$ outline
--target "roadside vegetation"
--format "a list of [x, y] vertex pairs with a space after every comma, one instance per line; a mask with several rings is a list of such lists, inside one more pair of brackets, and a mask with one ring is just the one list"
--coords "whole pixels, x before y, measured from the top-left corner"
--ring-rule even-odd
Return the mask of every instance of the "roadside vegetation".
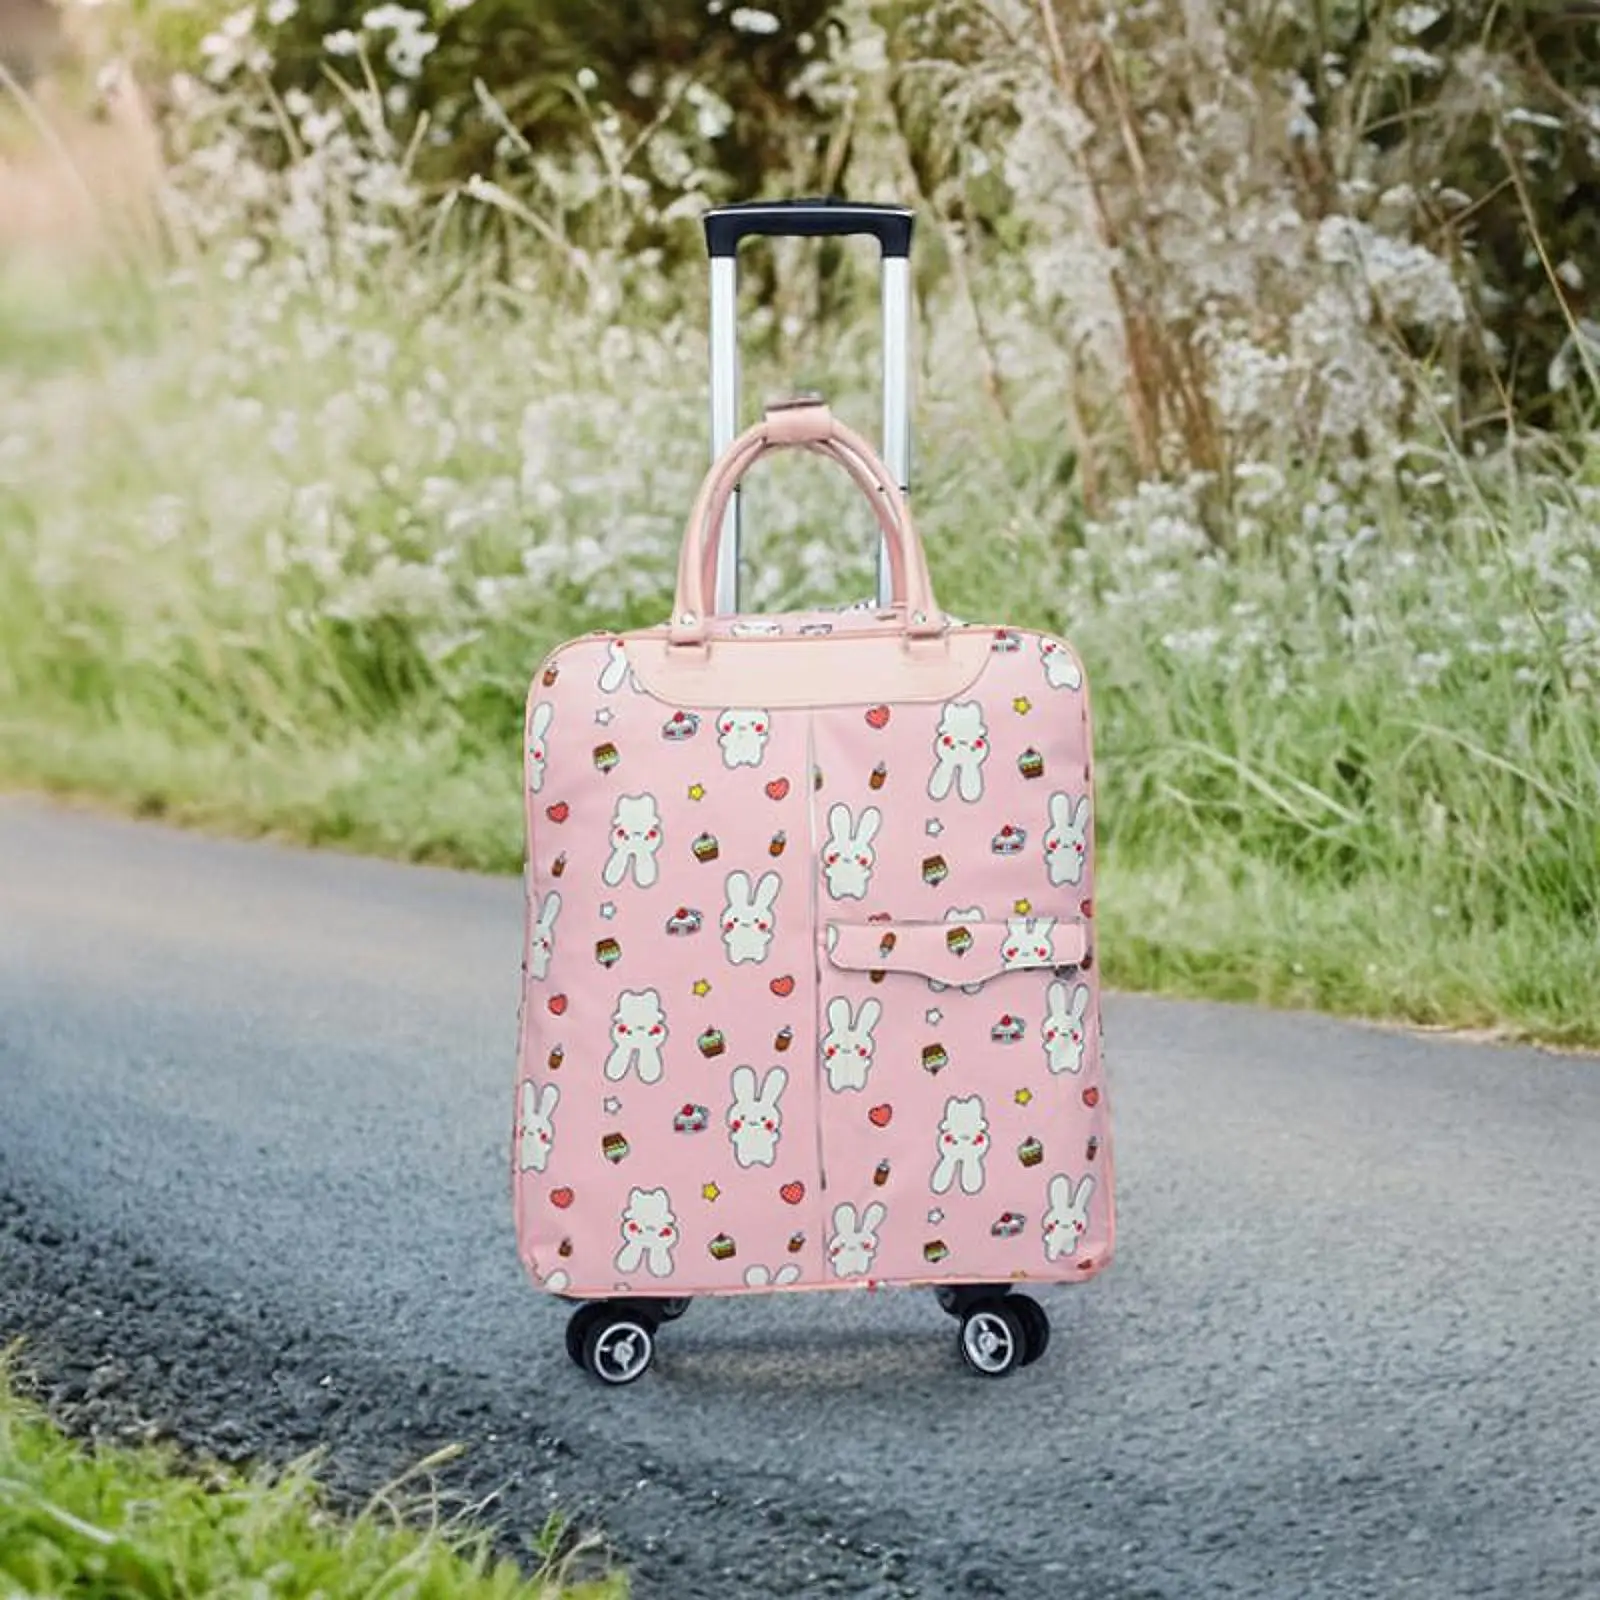
[[[8, 1370], [0, 1368], [0, 1587], [14, 1596], [76, 1595], [91, 1600], [179, 1600], [191, 1596], [370, 1597], [378, 1595], [433, 1600], [621, 1600], [627, 1590], [621, 1580], [565, 1586], [553, 1572], [530, 1578], [515, 1562], [490, 1556], [483, 1534], [399, 1513], [402, 1508], [378, 1499], [357, 1517], [339, 1517], [328, 1510], [308, 1463], [280, 1473], [246, 1475], [216, 1466], [185, 1466], [168, 1450], [78, 1444], [65, 1438], [33, 1404], [20, 1396]], [[527, 1564], [536, 1571], [542, 1565], [536, 1550]]]
[[[941, 601], [956, 615], [1050, 628], [1079, 645], [1096, 695], [1104, 962], [1112, 984], [1600, 1044], [1600, 474], [1582, 194], [1600, 130], [1595, 52], [1513, 6], [1319, 6], [1317, 23], [1227, 3], [890, 5], [651, 12], [675, 39], [574, 41], [551, 6], [534, 83], [485, 58], [492, 0], [378, 7], [342, 30], [288, 0], [267, 0], [139, 33], [166, 169], [149, 194], [155, 220], [68, 273], [55, 257], [17, 250], [0, 283], [0, 776], [191, 822], [511, 873], [520, 867], [520, 704], [542, 653], [573, 633], [664, 616], [681, 524], [706, 461], [704, 290], [696, 217], [707, 202], [767, 190], [910, 198], [920, 211], [916, 503]], [[746, 277], [747, 395], [816, 386], [869, 431], [875, 419], [873, 263], [861, 250], [752, 250]], [[752, 487], [749, 591], [763, 608], [856, 598], [870, 588], [869, 521], [815, 464], [778, 462]], [[781, 104], [740, 77], [759, 47], [788, 86]], [[37, 118], [14, 117], [6, 138], [43, 149]]]

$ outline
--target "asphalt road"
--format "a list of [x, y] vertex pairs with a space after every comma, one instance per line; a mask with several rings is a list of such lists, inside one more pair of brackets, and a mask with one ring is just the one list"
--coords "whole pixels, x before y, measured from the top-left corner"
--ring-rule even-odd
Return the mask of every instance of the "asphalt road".
[[963, 1372], [950, 1323], [924, 1294], [805, 1296], [699, 1303], [665, 1335], [656, 1370], [631, 1390], [600, 1391], [566, 1360], [562, 1308], [527, 1286], [515, 1257], [506, 1180], [521, 902], [517, 883], [215, 840], [0, 800], [0, 1336], [28, 1333], [64, 1404], [162, 1421], [182, 1439], [235, 1455], [329, 1441], [339, 1482], [367, 1487], [450, 1439], [469, 1447], [441, 1481], [514, 1536], [557, 1504], [602, 1523], [642, 1597], [996, 1594], [1108, 1600], [1431, 1596], [1586, 1597], [1600, 1595], [1600, 1064], [1223, 1007], [1111, 998], [1105, 1015], [1120, 1179], [1118, 1261], [1093, 1284], [1046, 1293], [1056, 1338], [1041, 1364], [995, 1384]]

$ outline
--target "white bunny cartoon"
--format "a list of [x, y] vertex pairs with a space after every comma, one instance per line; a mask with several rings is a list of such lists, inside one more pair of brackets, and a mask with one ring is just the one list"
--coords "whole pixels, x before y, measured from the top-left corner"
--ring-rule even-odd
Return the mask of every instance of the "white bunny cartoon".
[[547, 759], [547, 737], [554, 713], [554, 706], [548, 702], [539, 702], [533, 708], [529, 718], [527, 742], [527, 767], [529, 788], [535, 793], [541, 792], [544, 784]]
[[745, 1270], [744, 1281], [748, 1287], [757, 1288], [779, 1287], [795, 1282], [800, 1277], [801, 1269], [797, 1263], [788, 1263], [778, 1268], [775, 1272], [763, 1265], [753, 1264]]
[[1076, 1075], [1082, 1071], [1086, 1042], [1086, 1015], [1089, 998], [1088, 986], [1079, 982], [1069, 991], [1065, 982], [1051, 982], [1048, 991], [1048, 1007], [1042, 1030], [1042, 1039], [1049, 1069], [1053, 1074], [1070, 1073]]
[[835, 900], [865, 898], [876, 858], [872, 843], [881, 825], [882, 817], [877, 807], [869, 806], [862, 811], [859, 822], [853, 822], [850, 807], [842, 802], [833, 805], [828, 816], [830, 833], [823, 850], [823, 866], [828, 894]]
[[[951, 908], [946, 911], [944, 921], [952, 923], [980, 923], [985, 919], [981, 906], [969, 908]], [[971, 995], [979, 992], [983, 986], [981, 981], [960, 986], [963, 993]], [[944, 982], [934, 979], [928, 979], [928, 987], [934, 992], [944, 992], [949, 986]]]
[[1012, 917], [1007, 920], [1007, 929], [1001, 950], [1003, 966], [1006, 970], [1052, 964], [1054, 959], [1053, 934], [1056, 919], [1052, 917]]
[[838, 1205], [833, 1214], [834, 1233], [829, 1244], [829, 1256], [835, 1275], [840, 1278], [864, 1275], [869, 1272], [878, 1248], [877, 1230], [885, 1219], [886, 1211], [882, 1203], [874, 1202], [867, 1206], [858, 1223], [855, 1208], [851, 1203], [845, 1202]]
[[611, 1036], [613, 1045], [604, 1067], [605, 1077], [612, 1081], [620, 1080], [632, 1067], [643, 1084], [659, 1082], [663, 1069], [661, 1051], [669, 1035], [667, 1023], [658, 992], [654, 988], [641, 991], [624, 990], [620, 993], [612, 1020]]
[[547, 1083], [542, 1090], [537, 1090], [533, 1082], [525, 1079], [521, 1084], [520, 1106], [518, 1170], [543, 1173], [552, 1150], [554, 1141], [553, 1114], [559, 1099], [559, 1086]]
[[989, 1149], [988, 1126], [981, 1096], [975, 1095], [965, 1098], [950, 1097], [947, 1101], [937, 1140], [938, 1160], [931, 1177], [931, 1188], [936, 1195], [946, 1193], [959, 1176], [961, 1190], [968, 1195], [980, 1193], [984, 1183], [983, 1161]]
[[1047, 682], [1051, 689], [1067, 688], [1076, 690], [1082, 687], [1082, 671], [1065, 644], [1055, 639], [1040, 638], [1040, 650]]
[[529, 936], [529, 972], [532, 979], [541, 980], [547, 978], [554, 948], [556, 922], [562, 907], [562, 900], [559, 893], [552, 889], [539, 904], [536, 919]]
[[935, 762], [927, 790], [933, 800], [944, 800], [955, 785], [962, 801], [973, 802], [981, 798], [983, 791], [982, 767], [989, 754], [989, 744], [981, 706], [975, 702], [945, 704], [934, 740]]
[[873, 1032], [883, 1012], [878, 999], [870, 998], [862, 1002], [859, 1012], [853, 1015], [849, 1001], [843, 997], [836, 997], [829, 1002], [827, 1010], [829, 1029], [823, 1038], [821, 1047], [830, 1089], [837, 1091], [865, 1089], [872, 1065], [875, 1046]]
[[1044, 1217], [1042, 1228], [1046, 1258], [1051, 1261], [1074, 1254], [1087, 1227], [1087, 1209], [1096, 1184], [1092, 1175], [1085, 1175], [1075, 1189], [1067, 1174], [1057, 1174], [1050, 1179], [1049, 1190], [1050, 1208]]
[[656, 882], [659, 870], [656, 858], [664, 839], [656, 798], [647, 794], [639, 796], [619, 796], [612, 820], [611, 853], [602, 873], [603, 880], [609, 887], [617, 887], [630, 873], [638, 887], [648, 888]]
[[639, 685], [627, 657], [625, 646], [621, 640], [613, 639], [608, 646], [607, 660], [599, 675], [598, 684], [601, 691], [609, 694], [614, 693], [626, 682], [629, 688], [638, 691]]
[[723, 940], [729, 963], [760, 963], [766, 959], [776, 928], [775, 903], [782, 883], [777, 872], [765, 872], [752, 890], [748, 874], [740, 870], [729, 874], [725, 886], [726, 901], [721, 916]]
[[747, 1065], [734, 1068], [730, 1083], [733, 1100], [725, 1115], [736, 1160], [741, 1168], [772, 1166], [780, 1138], [782, 1119], [780, 1100], [788, 1081], [786, 1070], [778, 1065], [768, 1070], [758, 1089], [755, 1070]]
[[628, 1204], [621, 1221], [622, 1246], [615, 1259], [616, 1270], [624, 1274], [636, 1271], [642, 1263], [653, 1277], [661, 1278], [669, 1276], [673, 1270], [672, 1252], [676, 1242], [676, 1218], [672, 1210], [668, 1191], [664, 1188], [646, 1190], [635, 1187], [630, 1190]]
[[1056, 886], [1080, 883], [1086, 860], [1090, 804], [1088, 796], [1073, 797], [1065, 792], [1051, 794], [1049, 803], [1051, 824], [1044, 837], [1044, 852], [1050, 883]]
[[717, 721], [717, 731], [725, 765], [729, 770], [741, 766], [759, 766], [770, 734], [771, 719], [767, 711], [758, 709], [749, 710], [727, 709], [720, 714]]

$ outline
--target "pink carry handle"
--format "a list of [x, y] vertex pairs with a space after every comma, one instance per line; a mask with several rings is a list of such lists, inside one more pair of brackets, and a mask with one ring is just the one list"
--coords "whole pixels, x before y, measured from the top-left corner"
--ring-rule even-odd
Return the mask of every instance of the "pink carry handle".
[[906, 505], [890, 473], [865, 439], [836, 419], [824, 402], [808, 401], [770, 407], [762, 420], [736, 438], [705, 478], [688, 521], [681, 549], [674, 611], [669, 630], [673, 645], [704, 646], [708, 632], [707, 597], [711, 589], [724, 512], [734, 488], [758, 458], [779, 448], [803, 448], [825, 456], [841, 465], [869, 498], [890, 552], [896, 600], [904, 603], [904, 632], [914, 638], [936, 637], [945, 630], [945, 620], [934, 602], [925, 554]]

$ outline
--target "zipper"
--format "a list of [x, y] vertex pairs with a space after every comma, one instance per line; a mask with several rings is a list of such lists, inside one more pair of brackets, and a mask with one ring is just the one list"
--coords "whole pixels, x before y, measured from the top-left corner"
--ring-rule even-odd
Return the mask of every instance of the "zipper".
[[813, 1073], [816, 1138], [816, 1168], [820, 1193], [828, 1188], [824, 1146], [825, 1095], [821, 1052], [823, 1009], [823, 966], [821, 952], [823, 938], [818, 887], [819, 870], [818, 808], [816, 800], [816, 717], [814, 712], [807, 712], [805, 792], [808, 853], [808, 918], [811, 931], [811, 953], [813, 965], [813, 1039], [811, 1068]]

